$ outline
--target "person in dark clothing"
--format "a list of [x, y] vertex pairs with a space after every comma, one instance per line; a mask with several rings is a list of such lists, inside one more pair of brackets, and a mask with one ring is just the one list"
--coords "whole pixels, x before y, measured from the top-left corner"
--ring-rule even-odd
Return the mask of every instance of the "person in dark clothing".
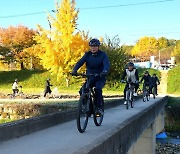
[[[122, 77], [121, 82], [124, 82], [125, 76], [127, 79], [127, 81], [131, 81], [133, 84], [135, 88], [135, 91], [134, 96], [137, 96], [137, 89], [139, 88], [139, 84], [138, 83], [139, 79], [138, 72], [136, 68], [134, 68], [134, 64], [131, 62], [128, 63], [128, 68], [124, 70], [123, 76]], [[124, 104], [126, 104], [126, 91], [128, 87], [128, 83], [126, 83], [126, 85], [124, 89], [124, 102], [125, 100]]]
[[141, 84], [144, 80], [143, 87], [144, 90], [146, 86], [147, 88], [148, 86], [148, 91], [151, 93], [150, 89], [151, 85], [151, 77], [148, 71], [145, 71], [144, 75], [141, 79], [140, 82]]
[[155, 94], [158, 95], [157, 92], [157, 85], [161, 84], [160, 83], [160, 82], [157, 76], [155, 75], [157, 74], [153, 74], [153, 76], [151, 78], [151, 85], [150, 90], [152, 93], [152, 89], [154, 86], [155, 90]]
[[[74, 68], [72, 72], [72, 75], [76, 75], [79, 68], [85, 63], [86, 65], [86, 73], [89, 74], [100, 74], [100, 76], [94, 76], [90, 77], [90, 85], [91, 87], [95, 87], [96, 98], [94, 104], [96, 107], [96, 111], [94, 112], [100, 112], [101, 114], [102, 110], [103, 102], [102, 89], [104, 86], [106, 82], [106, 79], [105, 74], [106, 76], [108, 72], [110, 67], [110, 63], [106, 54], [106, 53], [100, 50], [99, 51], [100, 41], [97, 39], [93, 39], [89, 42], [90, 50], [91, 51], [86, 52], [82, 58], [78, 61]], [[84, 88], [86, 83], [84, 83], [84, 84], [80, 90], [80, 94], [82, 93], [82, 89]]]
[[46, 82], [45, 90], [44, 97], [46, 97], [47, 93], [51, 94], [52, 91], [51, 90], [50, 86], [52, 86], [50, 83], [50, 79], [47, 79]]

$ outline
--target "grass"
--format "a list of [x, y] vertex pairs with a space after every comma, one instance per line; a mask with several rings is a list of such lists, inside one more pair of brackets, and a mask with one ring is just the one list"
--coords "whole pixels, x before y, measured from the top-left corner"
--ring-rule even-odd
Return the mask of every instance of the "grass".
[[[15, 79], [18, 79], [20, 85], [23, 87], [22, 90], [25, 94], [42, 94], [44, 91], [45, 83], [48, 78], [51, 78], [51, 83], [53, 84], [52, 91], [54, 88], [58, 88], [60, 94], [78, 94], [78, 92], [80, 88], [84, 81], [84, 79], [73, 77], [70, 82], [70, 86], [66, 88], [66, 83], [64, 79], [57, 81], [56, 76], [51, 75], [48, 71], [38, 70], [19, 70], [17, 71], [0, 71], [0, 93], [6, 94], [11, 93], [12, 93], [12, 89], [11, 88], [13, 83]], [[103, 90], [103, 94], [106, 95], [115, 95], [122, 94], [125, 85], [121, 83], [120, 82], [120, 77], [119, 79], [115, 79], [112, 81], [108, 81]], [[148, 70], [151, 74], [156, 73], [160, 78], [160, 72], [156, 70], [152, 69], [148, 69]], [[141, 78], [143, 74], [146, 69], [138, 69], [140, 78]]]
[[180, 106], [180, 97], [168, 97], [168, 104], [166, 105], [174, 107]]
[[180, 65], [174, 68], [168, 72], [167, 87], [167, 92], [171, 94], [180, 94], [180, 84], [179, 86], [180, 82]]
[[[179, 111], [180, 107], [180, 97], [169, 97], [168, 100], [168, 102], [166, 106], [167, 106], [166, 109], [166, 113], [167, 111], [165, 118], [165, 129], [168, 131], [176, 131], [180, 130], [180, 119], [179, 115], [180, 115], [178, 111]], [[169, 107], [170, 105], [170, 109]]]

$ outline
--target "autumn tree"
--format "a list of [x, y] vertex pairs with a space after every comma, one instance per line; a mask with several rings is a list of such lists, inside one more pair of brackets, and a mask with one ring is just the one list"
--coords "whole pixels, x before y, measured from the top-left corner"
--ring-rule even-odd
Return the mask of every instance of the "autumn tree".
[[21, 69], [24, 69], [24, 63], [23, 59], [27, 56], [23, 54], [22, 55], [23, 50], [32, 46], [35, 42], [33, 38], [35, 36], [36, 32], [33, 30], [21, 25], [20, 25], [16, 27], [11, 26], [7, 28], [0, 28], [0, 44], [7, 50], [4, 50], [3, 54], [7, 56], [7, 55], [11, 57], [11, 60], [15, 60], [20, 63], [21, 67]]
[[156, 38], [152, 37], [143, 37], [139, 39], [139, 40], [134, 47], [131, 52], [132, 55], [135, 56], [147, 59], [149, 59], [150, 56], [155, 55], [158, 51], [158, 42]]
[[180, 40], [176, 41], [176, 46], [175, 44], [174, 50], [172, 54], [172, 56], [175, 56], [176, 61], [179, 65], [180, 63]]
[[56, 2], [56, 12], [55, 17], [54, 17], [49, 14], [48, 17], [49, 23], [50, 21], [51, 28], [50, 30], [46, 30], [39, 26], [38, 27], [39, 31], [39, 35], [37, 35], [35, 39], [41, 47], [41, 50], [38, 50], [38, 55], [41, 59], [41, 62], [44, 68], [48, 70], [53, 74], [57, 75], [57, 79], [64, 78], [65, 78], [67, 82], [67, 87], [69, 84], [70, 76], [69, 72], [70, 73], [75, 64], [84, 54], [84, 52], [88, 50], [88, 35], [83, 32], [82, 33], [76, 30], [77, 28], [78, 10], [76, 10], [75, 5], [75, 1], [65, 0], [63, 0], [60, 5]]

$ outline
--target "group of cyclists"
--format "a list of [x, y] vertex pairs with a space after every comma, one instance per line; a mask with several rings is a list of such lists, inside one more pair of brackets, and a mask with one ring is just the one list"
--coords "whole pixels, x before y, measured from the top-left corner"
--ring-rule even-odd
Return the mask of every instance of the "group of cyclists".
[[[95, 96], [96, 96], [94, 101], [95, 111], [98, 114], [102, 114], [103, 110], [103, 102], [102, 89], [104, 86], [106, 82], [106, 75], [108, 74], [110, 67], [110, 63], [107, 54], [99, 49], [100, 45], [100, 41], [97, 39], [93, 39], [89, 41], [90, 51], [86, 52], [82, 58], [77, 62], [71, 74], [75, 76], [78, 75], [77, 71], [85, 62], [86, 66], [86, 74], [100, 74], [98, 75], [91, 76], [89, 77], [89, 81], [88, 83], [90, 87], [94, 87], [95, 89]], [[157, 84], [160, 84], [158, 77], [154, 73], [152, 77], [151, 77], [148, 71], [146, 71], [140, 81], [139, 80], [138, 70], [137, 70], [132, 62], [129, 62], [123, 73], [122, 77], [121, 82], [124, 82], [126, 76], [126, 78], [127, 82], [129, 79], [134, 86], [134, 96], [137, 96], [137, 91], [139, 87], [139, 83], [142, 83], [144, 80], [144, 86], [148, 86], [149, 87], [149, 91], [151, 94], [153, 86], [155, 88], [156, 94], [157, 96]], [[124, 104], [126, 104], [126, 90], [128, 86], [128, 82], [124, 89]], [[79, 92], [81, 94], [86, 85], [86, 83], [85, 82]]]

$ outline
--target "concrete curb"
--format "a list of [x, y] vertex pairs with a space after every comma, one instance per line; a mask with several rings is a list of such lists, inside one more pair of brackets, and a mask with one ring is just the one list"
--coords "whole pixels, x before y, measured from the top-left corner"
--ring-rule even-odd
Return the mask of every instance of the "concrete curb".
[[[32, 133], [36, 131], [42, 130], [46, 128], [72, 120], [76, 118], [76, 113], [77, 109], [70, 109], [70, 110], [53, 113], [36, 117], [34, 117], [27, 119], [20, 120], [13, 122], [8, 123], [0, 125], [0, 142], [2, 142], [10, 139], [15, 138]], [[117, 106], [123, 104], [123, 100], [122, 98], [120, 99], [113, 99], [108, 102], [105, 103], [105, 109], [112, 108]], [[139, 96], [135, 99], [138, 99], [142, 96]]]
[[166, 96], [152, 105], [145, 109], [141, 112], [135, 116], [132, 117], [128, 119], [119, 125], [108, 132], [107, 132], [105, 136], [100, 137], [99, 139], [92, 143], [82, 148], [75, 152], [73, 153], [76, 154], [80, 154], [78, 153], [85, 154], [99, 154], [97, 153], [110, 154], [115, 153], [122, 154], [126, 154], [130, 148], [133, 143], [135, 143], [139, 137], [145, 130], [153, 121], [164, 107], [168, 101], [168, 97]]

